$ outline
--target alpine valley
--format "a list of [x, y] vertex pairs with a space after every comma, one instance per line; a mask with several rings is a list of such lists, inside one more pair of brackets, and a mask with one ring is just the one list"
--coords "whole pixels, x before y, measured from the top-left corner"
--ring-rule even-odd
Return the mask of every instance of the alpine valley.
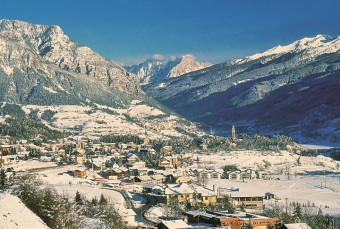
[[264, 134], [286, 134], [301, 142], [338, 143], [340, 138], [340, 37], [332, 38], [321, 34], [314, 37], [302, 39], [285, 46], [277, 46], [262, 53], [255, 54], [242, 59], [235, 59], [200, 70], [188, 73], [180, 77], [167, 79], [161, 82], [156, 82], [144, 86], [145, 92], [191, 121], [201, 123], [206, 130], [226, 135], [226, 126], [235, 125], [241, 132], [253, 134], [257, 133]]
[[[294, 228], [307, 229], [340, 228], [340, 37], [333, 38], [323, 35], [305, 38], [284, 46], [277, 46], [262, 53], [217, 64], [203, 63], [190, 54], [166, 57], [156, 54], [142, 63], [132, 66], [125, 66], [101, 56], [90, 48], [71, 40], [59, 26], [33, 24], [16, 20], [0, 20], [0, 228], [18, 229], [23, 228], [82, 228], [89, 229], [118, 228], [123, 229], [186, 228], [281, 229]], [[169, 0], [165, 5], [135, 1], [133, 5], [125, 2], [83, 4], [59, 1], [54, 12], [66, 19], [77, 17], [82, 26], [70, 25], [76, 31], [90, 31], [82, 34], [110, 35], [110, 48], [121, 55], [121, 46], [127, 54], [126, 60], [141, 57], [130, 52], [142, 42], [148, 50], [166, 47], [164, 52], [177, 53], [175, 46], [158, 46], [150, 37], [169, 30], [164, 21], [176, 27], [204, 35], [206, 54], [215, 50], [209, 43], [224, 45], [218, 37], [257, 30], [257, 26], [245, 28], [234, 22], [236, 30], [218, 26], [215, 35], [208, 27], [221, 19], [223, 23], [233, 18], [237, 11], [229, 13], [218, 4], [206, 4], [217, 8], [196, 8], [197, 2], [182, 1], [181, 7], [170, 8]], [[51, 13], [43, 4], [36, 5], [30, 2], [23, 8], [42, 18]], [[196, 50], [201, 43], [190, 35], [187, 40], [182, 32], [172, 43], [183, 40], [184, 44], [197, 43], [180, 50]], [[175, 17], [167, 18], [169, 9], [175, 9]], [[15, 12], [25, 16], [19, 5], [15, 5]], [[118, 37], [131, 38], [132, 43], [126, 43]], [[117, 46], [113, 49], [113, 37], [117, 35]], [[256, 7], [251, 6], [251, 11], [263, 6], [256, 1]], [[304, 21], [307, 14], [298, 14]], [[147, 16], [149, 5], [153, 11]], [[136, 49], [136, 53], [150, 52]], [[97, 40], [101, 47], [108, 46]], [[223, 18], [218, 17], [218, 11], [222, 13]], [[257, 25], [244, 20], [250, 26]], [[184, 19], [180, 16], [190, 12]], [[62, 7], [72, 11], [61, 11]], [[196, 26], [188, 27], [194, 21]], [[247, 10], [241, 16], [251, 12]]]
[[238, 133], [274, 135], [279, 134], [289, 135], [300, 142], [309, 142], [336, 143], [340, 138], [340, 37], [333, 38], [323, 35], [302, 39], [285, 46], [277, 46], [264, 52], [214, 65], [199, 62], [191, 55], [166, 58], [157, 54], [139, 65], [124, 67], [113, 61], [104, 58], [89, 48], [73, 41], [57, 26], [36, 25], [20, 21], [0, 20], [0, 121], [4, 122], [7, 115], [39, 118], [52, 129], [72, 131], [79, 133], [99, 136], [105, 134], [148, 134], [151, 138], [200, 135], [204, 134], [194, 123], [199, 124], [205, 131], [223, 135], [229, 135], [230, 126], [235, 125]]

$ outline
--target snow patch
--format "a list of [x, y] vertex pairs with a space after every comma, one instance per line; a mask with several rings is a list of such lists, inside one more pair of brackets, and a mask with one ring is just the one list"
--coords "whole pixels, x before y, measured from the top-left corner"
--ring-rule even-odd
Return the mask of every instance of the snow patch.
[[43, 89], [49, 92], [54, 94], [59, 93], [54, 90], [48, 87], [44, 86], [43, 85]]
[[245, 80], [241, 80], [239, 81], [233, 82], [233, 86], [234, 84], [235, 86], [239, 84], [240, 84], [253, 80], [251, 79], [243, 79]]
[[8, 66], [3, 65], [2, 68], [5, 73], [10, 76], [13, 75], [13, 68], [12, 68]]
[[161, 83], [155, 88], [165, 88], [166, 86], [166, 84], [165, 83]]
[[60, 84], [56, 84], [56, 85], [60, 90], [65, 92], [69, 94], [71, 94], [65, 90]]
[[137, 105], [135, 106], [131, 106], [128, 112], [128, 114], [135, 117], [140, 116], [156, 116], [164, 114], [165, 113], [155, 108], [145, 105]]
[[131, 105], [136, 105], [142, 102], [139, 100], [132, 100], [131, 103]]

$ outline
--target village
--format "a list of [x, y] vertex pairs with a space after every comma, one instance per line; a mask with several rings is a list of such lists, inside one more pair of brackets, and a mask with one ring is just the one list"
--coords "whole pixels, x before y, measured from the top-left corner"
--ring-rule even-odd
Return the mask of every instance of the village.
[[[201, 143], [198, 149], [185, 151], [181, 153], [173, 153], [173, 145], [164, 145], [156, 151], [146, 135], [141, 142], [103, 142], [82, 136], [74, 136], [44, 143], [38, 139], [14, 141], [8, 136], [3, 136], [0, 140], [0, 165], [5, 170], [7, 179], [26, 173], [34, 173], [47, 185], [51, 185], [62, 193], [66, 193], [72, 198], [78, 190], [84, 196], [91, 196], [102, 193], [113, 202], [124, 223], [131, 227], [160, 228], [243, 228], [247, 225], [253, 228], [273, 228], [278, 225], [282, 228], [291, 228], [287, 223], [286, 227], [277, 217], [267, 217], [262, 214], [265, 209], [279, 208], [292, 213], [298, 202], [312, 212], [322, 208], [330, 213], [339, 213], [340, 207], [338, 200], [340, 188], [337, 184], [339, 177], [330, 175], [323, 177], [320, 184], [312, 180], [305, 180], [301, 173], [311, 171], [339, 171], [339, 165], [336, 161], [322, 156], [314, 157], [304, 157], [293, 153], [294, 146], [287, 146], [285, 150], [268, 151], [242, 150], [237, 148], [237, 138], [233, 126], [230, 143], [232, 151], [215, 153], [210, 152], [207, 144]], [[307, 190], [297, 187], [304, 183], [310, 185], [307, 195], [301, 195]], [[309, 197], [316, 189], [320, 196]], [[283, 193], [282, 188], [289, 186]]]

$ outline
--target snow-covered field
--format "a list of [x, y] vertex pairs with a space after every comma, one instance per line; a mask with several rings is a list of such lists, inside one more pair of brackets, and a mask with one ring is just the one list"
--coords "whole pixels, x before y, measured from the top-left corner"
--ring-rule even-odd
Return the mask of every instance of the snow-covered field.
[[274, 200], [267, 203], [268, 207], [273, 207], [275, 204], [281, 204], [283, 207], [288, 201], [288, 204], [292, 202], [298, 202], [302, 205], [306, 205], [315, 206], [315, 209], [312, 209], [312, 213], [316, 213], [319, 208], [325, 213], [335, 215], [340, 215], [340, 174], [336, 175], [320, 176], [292, 176], [289, 181], [286, 176], [277, 176], [281, 180], [248, 180], [244, 182], [240, 181], [224, 180], [215, 180], [213, 179], [209, 180], [207, 186], [210, 187], [215, 184], [215, 188], [239, 188], [239, 192], [234, 192], [234, 195], [248, 196], [256, 195], [263, 196], [268, 192], [272, 193], [277, 196], [277, 203], [274, 202]]
[[26, 161], [18, 161], [7, 165], [7, 167], [12, 167], [15, 171], [19, 172], [22, 171], [24, 172], [31, 169], [40, 169], [44, 168], [57, 167], [57, 164], [54, 162], [42, 162], [38, 160], [28, 160]]
[[87, 199], [90, 200], [95, 197], [99, 200], [100, 195], [103, 194], [116, 209], [117, 210], [122, 212], [122, 211], [126, 210], [125, 201], [122, 195], [118, 192], [110, 189], [104, 188], [99, 185], [95, 185], [90, 179], [93, 177], [90, 173], [87, 179], [75, 178], [66, 173], [68, 170], [72, 171], [76, 169], [80, 169], [84, 167], [70, 164], [70, 166], [65, 166], [54, 169], [45, 170], [37, 173], [42, 182], [46, 185], [50, 185], [57, 190], [59, 194], [63, 194], [68, 196], [73, 200], [77, 191], [83, 196]]
[[328, 157], [322, 156], [312, 157], [300, 156], [286, 151], [274, 152], [246, 151], [234, 151], [229, 153], [223, 152], [215, 154], [197, 154], [192, 157], [195, 159], [199, 158], [199, 163], [195, 163], [192, 167], [213, 169], [222, 168], [227, 165], [236, 165], [240, 169], [251, 169], [259, 171], [265, 171], [272, 174], [280, 174], [289, 172], [290, 174], [301, 173], [307, 173], [321, 171], [330, 171], [337, 172], [337, 166], [340, 162], [335, 161]]
[[190, 125], [184, 125], [181, 123], [182, 119], [176, 116], [167, 114], [156, 108], [141, 103], [141, 101], [134, 100], [127, 108], [114, 108], [96, 104], [96, 107], [68, 105], [48, 106], [28, 105], [21, 107], [27, 115], [34, 110], [38, 110], [37, 117], [41, 117], [44, 112], [49, 110], [56, 113], [53, 115], [54, 121], [50, 123], [44, 120], [44, 123], [54, 129], [81, 133], [83, 135], [94, 136], [96, 137], [109, 134], [118, 134], [122, 135], [126, 134], [143, 135], [147, 132], [149, 138], [154, 139], [164, 137], [183, 136], [183, 134], [176, 130], [177, 126], [191, 133], [193, 132], [202, 134], [196, 127], [194, 124]]
[[[263, 196], [267, 192], [273, 193], [279, 198], [278, 202], [285, 205], [286, 197], [288, 202], [298, 202], [302, 204], [313, 203], [317, 207], [312, 210], [316, 212], [319, 206], [324, 213], [340, 215], [340, 171], [336, 168], [340, 162], [324, 156], [311, 157], [301, 156], [300, 160], [298, 155], [283, 151], [278, 153], [272, 152], [244, 151], [235, 151], [230, 153], [221, 153], [214, 155], [195, 155], [193, 159], [199, 158], [199, 163], [194, 163], [193, 168], [211, 168], [213, 169], [222, 168], [227, 165], [235, 165], [240, 169], [252, 169], [258, 171], [266, 171], [269, 175], [268, 180], [246, 180], [246, 182], [229, 180], [216, 180], [212, 179], [208, 181], [207, 186], [211, 188], [215, 185], [215, 189], [220, 188], [240, 188], [240, 193], [247, 195], [258, 195]], [[327, 175], [319, 175], [328, 173], [332, 173]]]

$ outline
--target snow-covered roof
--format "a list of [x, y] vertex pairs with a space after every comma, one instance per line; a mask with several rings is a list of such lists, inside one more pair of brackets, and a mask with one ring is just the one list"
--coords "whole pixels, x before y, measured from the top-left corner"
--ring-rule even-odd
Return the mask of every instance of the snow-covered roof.
[[141, 162], [136, 162], [130, 164], [137, 165], [144, 165], [146, 163], [143, 161], [139, 161]]
[[189, 186], [189, 185], [185, 183], [180, 183], [182, 184], [170, 185], [169, 186], [169, 187], [165, 189], [165, 194], [190, 194], [194, 193], [194, 190], [190, 187]]
[[198, 186], [194, 186], [194, 188], [196, 192], [201, 194], [203, 196], [214, 196], [216, 195], [215, 191], [210, 190], [204, 187], [200, 186], [196, 185]]
[[160, 222], [168, 228], [174, 229], [189, 228], [193, 228], [191, 227], [193, 226], [189, 225], [182, 220], [163, 220]]
[[112, 167], [112, 169], [119, 169], [120, 167], [118, 164], [114, 163]]
[[164, 179], [165, 178], [164, 175], [158, 174], [154, 175], [153, 174], [152, 179], [158, 180], [156, 179]]
[[131, 155], [128, 159], [138, 159], [140, 158], [136, 155], [135, 154]]
[[151, 189], [157, 186], [158, 185], [152, 184], [145, 184], [144, 183], [143, 188], [151, 188]]
[[145, 182], [146, 181], [150, 181], [151, 179], [151, 177], [146, 175], [142, 176], [138, 176], [137, 178], [141, 179], [140, 180]]
[[[264, 197], [264, 193], [261, 193], [255, 190], [252, 191], [256, 191], [254, 192], [251, 191], [253, 190], [244, 190], [244, 189], [241, 191], [235, 191], [227, 192], [227, 194], [231, 197]], [[224, 192], [223, 194], [225, 194]]]
[[290, 224], [284, 224], [287, 229], [311, 229], [311, 227], [305, 223], [294, 223]]

